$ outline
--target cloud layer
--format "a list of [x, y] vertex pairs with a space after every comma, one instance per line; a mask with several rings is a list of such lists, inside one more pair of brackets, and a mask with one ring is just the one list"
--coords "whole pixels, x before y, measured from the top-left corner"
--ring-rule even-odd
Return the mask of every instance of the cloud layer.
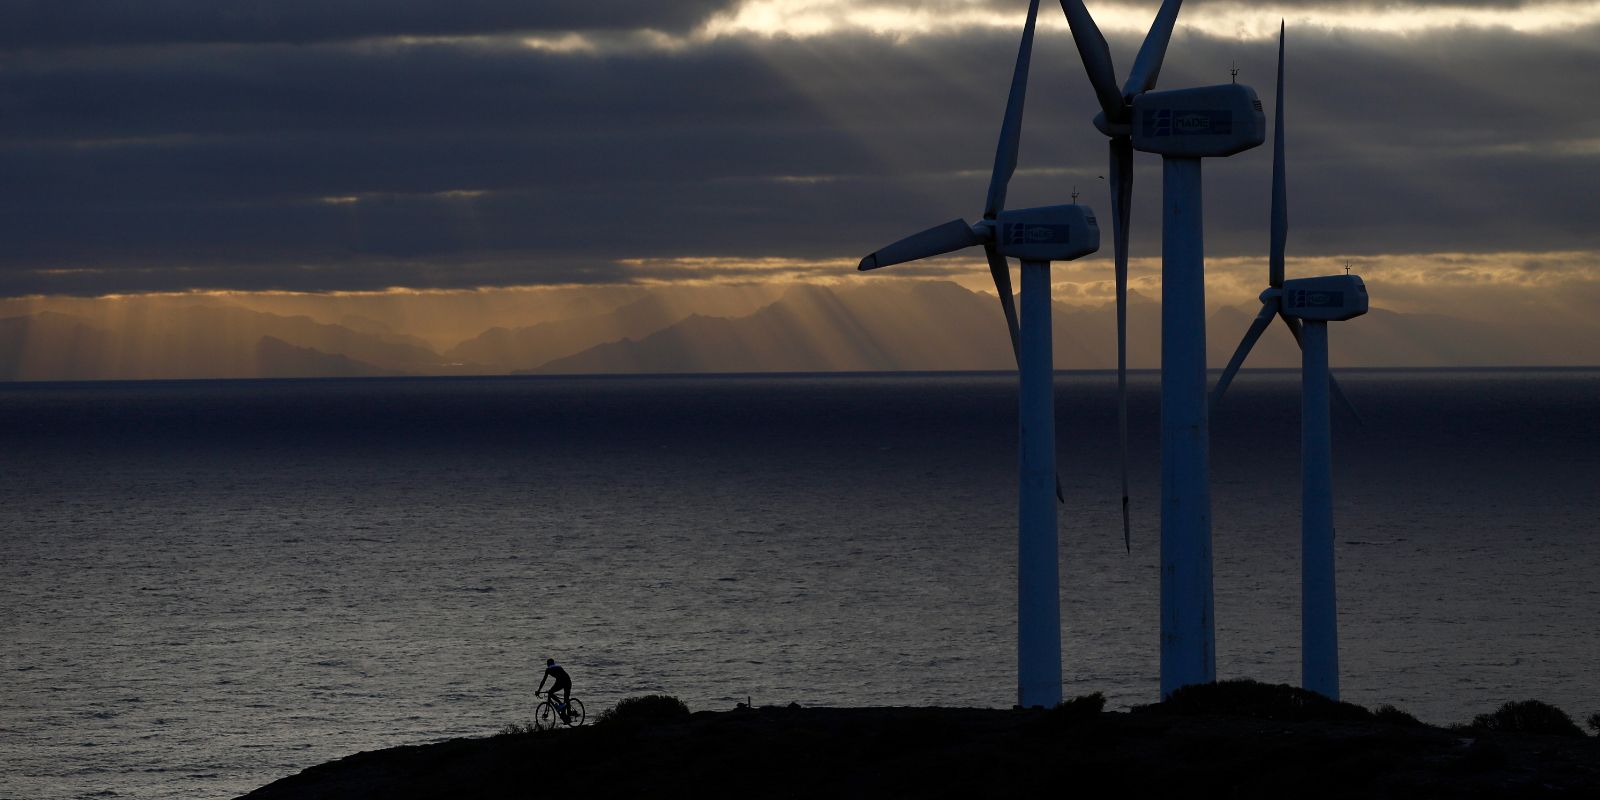
[[701, 24], [709, 15], [730, 5], [733, 0], [606, 0], [539, 0], [535, 3], [500, 0], [274, 0], [268, 4], [254, 0], [76, 0], [8, 0], [1, 5], [7, 24], [0, 31], [0, 46], [8, 48], [43, 48], [212, 43], [310, 43], [398, 36], [443, 37], [493, 33], [650, 28], [678, 32]]
[[[705, 34], [709, 21], [737, 19], [729, 3], [405, 2], [287, 2], [261, 13], [253, 3], [169, 1], [138, 6], [109, 2], [8, 3], [0, 47], [0, 241], [0, 295], [225, 288], [315, 290], [619, 282], [693, 277], [694, 259], [747, 260], [850, 260], [904, 233], [980, 210], [1022, 5], [1002, 5], [1017, 25], [894, 34], [845, 29], [826, 35]], [[1586, 102], [1600, 68], [1600, 26], [1538, 33], [1470, 26], [1385, 34], [1309, 26], [1289, 29], [1291, 252], [1305, 256], [1600, 251], [1589, 188], [1600, 181], [1600, 119]], [[1012, 205], [1064, 202], [1075, 185], [1090, 205], [1104, 205], [1105, 141], [1087, 124], [1095, 105], [1064, 26], [1041, 30]], [[1264, 249], [1269, 151], [1262, 149], [1206, 165], [1208, 251], [1220, 257], [1257, 255]], [[1234, 63], [1272, 109], [1273, 41], [1190, 31], [1181, 19], [1161, 85], [1174, 87], [1226, 81]], [[1160, 160], [1138, 157], [1134, 255], [1158, 256]], [[1139, 38], [1108, 25], [1113, 48], [1125, 70]], [[1194, 16], [1245, 5], [1195, 2]]]

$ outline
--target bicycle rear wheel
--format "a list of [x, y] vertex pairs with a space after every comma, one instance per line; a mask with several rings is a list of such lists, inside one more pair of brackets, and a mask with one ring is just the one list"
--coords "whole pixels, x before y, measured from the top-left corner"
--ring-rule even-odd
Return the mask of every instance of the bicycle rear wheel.
[[561, 719], [553, 704], [547, 700], [543, 702], [536, 708], [534, 718], [534, 726], [536, 730], [551, 730], [561, 723]]
[[576, 727], [584, 724], [585, 715], [583, 702], [575, 697], [569, 700], [567, 708], [568, 717], [567, 722], [568, 726]]

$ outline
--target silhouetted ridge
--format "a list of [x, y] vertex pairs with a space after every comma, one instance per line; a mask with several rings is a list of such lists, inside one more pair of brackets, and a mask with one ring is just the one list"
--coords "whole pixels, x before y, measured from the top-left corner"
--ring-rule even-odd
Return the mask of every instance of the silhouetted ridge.
[[383, 369], [342, 355], [325, 353], [314, 348], [298, 347], [271, 336], [260, 338], [256, 348], [257, 376], [265, 378], [325, 377], [369, 377], [402, 375], [397, 371]]
[[954, 797], [994, 798], [1102, 795], [1137, 797], [1176, 794], [1201, 797], [1439, 798], [1529, 796], [1595, 796], [1600, 790], [1600, 739], [1497, 733], [1465, 738], [1454, 730], [1383, 722], [1359, 707], [1312, 698], [1292, 687], [1232, 682], [1176, 692], [1174, 700], [1133, 713], [1103, 712], [1098, 694], [1067, 701], [1053, 710], [768, 707], [687, 714], [673, 698], [654, 699], [625, 722], [543, 732], [511, 731], [499, 736], [363, 753], [306, 770], [246, 795], [254, 800], [384, 797], [388, 800], [522, 798], [553, 785], [551, 775], [594, 796]]
[[1299, 721], [1372, 720], [1374, 714], [1361, 706], [1332, 700], [1322, 695], [1295, 686], [1266, 684], [1250, 680], [1232, 680], [1180, 687], [1161, 703], [1137, 708], [1135, 712], [1193, 716], [1202, 715], [1230, 715], [1268, 720]]

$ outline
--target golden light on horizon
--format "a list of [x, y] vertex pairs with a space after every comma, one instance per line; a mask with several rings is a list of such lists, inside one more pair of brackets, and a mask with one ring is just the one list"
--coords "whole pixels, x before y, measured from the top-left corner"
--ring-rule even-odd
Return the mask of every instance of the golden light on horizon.
[[[196, 289], [134, 293], [108, 293], [85, 297], [34, 295], [0, 298], [0, 314], [25, 313], [91, 302], [217, 300], [244, 302], [313, 300], [402, 301], [407, 298], [467, 299], [496, 298], [514, 302], [517, 296], [535, 296], [567, 291], [643, 290], [650, 287], [768, 285], [807, 283], [822, 285], [848, 284], [866, 276], [856, 270], [856, 257], [712, 256], [632, 257], [615, 262], [628, 272], [622, 281], [611, 283], [562, 283], [440, 288], [397, 286], [359, 290], [280, 290]], [[1380, 272], [1389, 283], [1423, 287], [1447, 278], [1456, 286], [1488, 291], [1511, 288], [1548, 289], [1576, 283], [1600, 283], [1600, 253], [1590, 251], [1508, 252], [1393, 254], [1338, 254], [1288, 257], [1288, 272], [1301, 275], [1334, 274], [1350, 264], [1359, 272]], [[959, 252], [894, 270], [900, 274], [914, 273], [919, 278], [954, 281], [976, 291], [994, 293], [985, 262], [975, 253]], [[1213, 256], [1207, 258], [1208, 288], [1228, 297], [1245, 291], [1252, 297], [1261, 287], [1252, 288], [1266, 261], [1263, 256]], [[1089, 286], [1105, 282], [1106, 292], [1076, 291], [1072, 295], [1093, 302], [1109, 301], [1109, 259], [1104, 252], [1082, 260], [1054, 265], [1054, 283]], [[1138, 290], [1159, 290], [1160, 256], [1130, 257], [1130, 279]]]
[[[976, 253], [959, 253], [916, 265], [864, 274], [855, 271], [855, 258], [683, 257], [627, 259], [624, 283], [439, 289], [396, 287], [379, 290], [330, 292], [213, 290], [90, 297], [38, 296], [0, 299], [0, 317], [17, 317], [9, 362], [14, 379], [271, 377], [287, 358], [318, 358], [350, 348], [350, 357], [383, 369], [421, 374], [451, 374], [476, 364], [503, 371], [538, 367], [515, 360], [530, 346], [546, 360], [606, 342], [641, 338], [689, 317], [718, 318], [711, 330], [748, 323], [765, 337], [719, 349], [690, 336], [681, 343], [684, 364], [716, 372], [731, 357], [744, 368], [756, 364], [858, 369], [860, 353], [842, 334], [870, 316], [875, 333], [902, 343], [900, 354], [921, 363], [967, 368], [1006, 361], [1003, 336], [990, 342], [987, 322], [972, 341], [950, 339], [940, 303], [916, 289], [943, 281], [992, 298], [988, 268]], [[1513, 333], [1526, 327], [1532, 313], [1541, 325], [1577, 332], [1595, 331], [1592, 309], [1600, 279], [1600, 254], [1586, 251], [1329, 255], [1288, 259], [1290, 277], [1337, 274], [1348, 264], [1365, 279], [1374, 296], [1374, 309], [1428, 323], [1470, 320]], [[1054, 265], [1052, 290], [1063, 325], [1106, 316], [1114, 298], [1109, 258], [1100, 256]], [[1233, 256], [1207, 259], [1207, 310], [1235, 321], [1249, 317], [1266, 282], [1265, 257]], [[1594, 335], [1581, 332], [1562, 346], [1527, 341], [1508, 364], [1592, 363]], [[1139, 313], [1149, 314], [1161, 298], [1160, 257], [1154, 255], [1130, 259], [1130, 284]], [[1091, 337], [1075, 343], [1069, 363], [1096, 368], [1100, 339]], [[1414, 347], [1395, 351], [1426, 366], [1429, 351]], [[538, 347], [510, 332], [537, 331]], [[942, 337], [923, 342], [922, 333], [938, 330]], [[431, 361], [406, 361], [408, 351]], [[787, 300], [776, 313], [762, 311]]]

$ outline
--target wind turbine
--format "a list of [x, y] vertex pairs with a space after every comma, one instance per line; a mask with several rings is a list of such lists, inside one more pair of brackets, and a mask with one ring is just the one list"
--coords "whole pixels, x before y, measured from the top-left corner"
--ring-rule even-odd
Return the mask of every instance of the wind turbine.
[[[1285, 280], [1284, 257], [1288, 224], [1285, 168], [1283, 76], [1284, 52], [1284, 26], [1280, 23], [1280, 43], [1276, 95], [1271, 230], [1269, 258], [1269, 288], [1260, 295], [1262, 306], [1211, 393], [1211, 406], [1217, 407], [1252, 347], [1275, 317], [1281, 318], [1304, 353], [1302, 326], [1298, 318], [1285, 311], [1281, 302]], [[1332, 395], [1359, 421], [1360, 416], [1330, 374], [1329, 381]]]
[[[1075, 204], [1012, 210], [1003, 209], [1007, 186], [1016, 166], [1029, 63], [1039, 0], [1031, 0], [997, 148], [983, 217], [973, 225], [959, 218], [895, 242], [863, 258], [858, 269], [868, 270], [943, 254], [975, 245], [983, 245], [1008, 323], [1019, 368], [1018, 705], [1052, 707], [1062, 700], [1061, 638], [1056, 504], [1059, 490], [1052, 491], [1056, 481], [1049, 262], [1076, 259], [1099, 249], [1099, 230], [1091, 210]], [[1021, 260], [1021, 315], [1019, 320], [1011, 290], [1007, 256]]]
[[1094, 120], [1094, 126], [1108, 137], [1110, 154], [1108, 180], [1113, 210], [1114, 270], [1116, 293], [1118, 347], [1118, 419], [1122, 517], [1125, 547], [1130, 548], [1126, 366], [1126, 338], [1129, 229], [1133, 178], [1131, 132], [1132, 102], [1135, 97], [1154, 88], [1182, 0], [1164, 0], [1149, 33], [1141, 46], [1128, 80], [1119, 93], [1115, 84], [1115, 72], [1106, 42], [1081, 0], [1062, 0], [1061, 4], [1073, 33], [1075, 43], [1103, 110]]
[[[1077, 47], [1103, 110], [1095, 125], [1112, 137], [1113, 163], [1126, 168], [1132, 160], [1120, 161], [1117, 137], [1128, 134], [1133, 149], [1164, 156], [1162, 306], [1161, 697], [1184, 685], [1215, 681], [1215, 666], [1208, 452], [1209, 444], [1206, 387], [1201, 158], [1228, 156], [1260, 145], [1265, 137], [1265, 123], [1259, 100], [1250, 87], [1230, 84], [1171, 91], [1152, 91], [1181, 0], [1165, 0], [1135, 62], [1128, 85], [1120, 92], [1115, 84], [1109, 48], [1080, 0], [1062, 0]], [[1126, 170], [1113, 185], [1121, 187], [1132, 175]], [[1127, 202], [1118, 196], [1119, 213]]]
[[1327, 322], [1346, 320], [1367, 313], [1368, 295], [1361, 277], [1347, 274], [1284, 281], [1284, 254], [1287, 232], [1287, 196], [1284, 160], [1284, 103], [1283, 98], [1284, 30], [1281, 24], [1275, 126], [1269, 288], [1262, 293], [1263, 308], [1249, 328], [1214, 391], [1214, 402], [1219, 399], [1258, 337], [1275, 316], [1281, 317], [1296, 334], [1302, 353], [1302, 687], [1336, 700], [1339, 694], [1334, 545], [1332, 519], [1330, 389], [1336, 387], [1329, 370]]

